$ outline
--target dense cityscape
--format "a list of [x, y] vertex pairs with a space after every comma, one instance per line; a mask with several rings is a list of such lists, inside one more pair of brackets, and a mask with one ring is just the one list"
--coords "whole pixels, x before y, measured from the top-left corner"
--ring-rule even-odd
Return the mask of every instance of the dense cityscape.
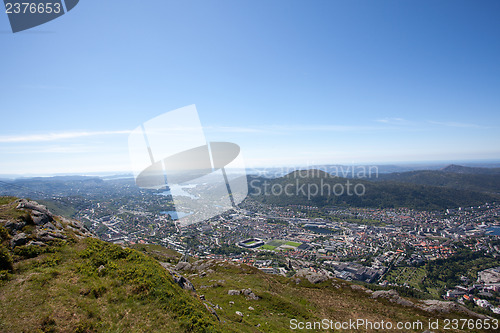
[[[470, 207], [458, 207], [444, 211], [426, 211], [404, 208], [386, 208], [318, 207], [305, 205], [279, 206], [262, 204], [249, 197], [237, 208], [200, 223], [182, 227], [175, 222], [175, 214], [167, 196], [146, 191], [138, 191], [135, 195], [118, 197], [93, 203], [76, 213], [75, 217], [83, 222], [104, 240], [117, 243], [138, 244], [159, 244], [194, 258], [203, 258], [229, 260], [250, 264], [267, 273], [287, 276], [304, 275], [316, 282], [335, 277], [346, 280], [405, 288], [418, 293], [424, 291], [435, 297], [456, 300], [461, 303], [471, 302], [499, 314], [498, 299], [500, 272], [496, 265], [500, 254], [499, 230], [500, 206], [497, 202]], [[425, 285], [424, 264], [450, 259], [465, 249], [475, 253], [487, 254], [490, 259], [488, 269], [476, 269], [474, 279], [464, 273], [458, 282], [450, 284]]]

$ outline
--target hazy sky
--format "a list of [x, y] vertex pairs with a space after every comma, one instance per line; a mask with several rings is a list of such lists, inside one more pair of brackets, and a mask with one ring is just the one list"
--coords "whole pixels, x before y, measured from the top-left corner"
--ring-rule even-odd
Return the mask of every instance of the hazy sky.
[[176, 1], [157, 0], [129, 1], [117, 0], [95, 1], [83, 0], [68, 14], [37, 28], [12, 34], [6, 13], [0, 13], [0, 113], [0, 174], [112, 171], [130, 170], [127, 144], [128, 132], [149, 119], [168, 111], [195, 103], [208, 141], [232, 141], [240, 144], [247, 166], [332, 163], [370, 163], [433, 160], [500, 160], [500, 1], [403, 1], [263, 0], [241, 1], [228, 0]]

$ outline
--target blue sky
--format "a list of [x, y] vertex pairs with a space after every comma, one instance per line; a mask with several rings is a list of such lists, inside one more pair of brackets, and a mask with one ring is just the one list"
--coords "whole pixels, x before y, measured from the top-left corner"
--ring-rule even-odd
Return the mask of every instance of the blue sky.
[[500, 160], [500, 1], [333, 1], [329, 0], [175, 1], [156, 0], [136, 1], [101, 1], [82, 1], [69, 13], [53, 21], [25, 32], [11, 33], [7, 15], [0, 13], [0, 113], [0, 174], [40, 174], [73, 172], [130, 171], [127, 143], [128, 132], [144, 122], [162, 113], [195, 103], [208, 141], [234, 141], [241, 146], [247, 166], [266, 166], [351, 163], [379, 163], [458, 160]]

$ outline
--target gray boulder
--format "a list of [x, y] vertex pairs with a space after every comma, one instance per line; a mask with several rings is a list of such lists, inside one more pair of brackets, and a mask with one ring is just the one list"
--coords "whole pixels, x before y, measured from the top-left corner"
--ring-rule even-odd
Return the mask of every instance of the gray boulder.
[[52, 219], [53, 218], [52, 214], [47, 208], [47, 207], [38, 203], [33, 201], [29, 201], [25, 199], [20, 199], [16, 208], [19, 209], [28, 209], [34, 211], [39, 212], [48, 216]]
[[51, 222], [47, 222], [44, 226], [44, 228], [50, 229], [52, 230], [56, 230], [56, 228]]
[[389, 299], [395, 296], [399, 296], [399, 295], [396, 290], [390, 289], [392, 290], [379, 290], [372, 293], [372, 298], [374, 298], [375, 299], [380, 297]]
[[31, 216], [33, 221], [35, 225], [41, 226], [52, 221], [52, 217], [45, 213], [33, 210], [31, 213]]
[[184, 276], [176, 274], [173, 274], [174, 281], [183, 289], [185, 290], [196, 291], [196, 290], [192, 283], [187, 279]]
[[323, 282], [327, 280], [328, 278], [327, 276], [320, 274], [310, 274], [312, 275], [308, 275], [306, 278], [309, 282], [315, 284]]
[[217, 313], [214, 308], [205, 302], [203, 303], [208, 311], [216, 317], [219, 322], [220, 322], [220, 319]]
[[246, 297], [247, 300], [259, 300], [260, 298], [252, 292], [253, 293], [251, 293], [247, 296]]
[[252, 291], [249, 287], [248, 289], [243, 289], [240, 291], [244, 294], [242, 295], [249, 296], [252, 292]]
[[251, 289], [247, 288], [249, 289], [243, 289], [241, 290], [242, 294], [246, 297], [247, 300], [257, 300], [260, 298], [254, 294]]
[[26, 245], [31, 246], [48, 246], [44, 243], [39, 241], [31, 241]]
[[36, 234], [36, 239], [40, 241], [45, 242], [56, 239], [60, 239], [62, 240], [67, 239], [67, 236], [61, 233], [60, 231], [56, 230], [55, 231], [49, 230], [39, 230]]
[[176, 265], [175, 270], [180, 271], [188, 271], [192, 270], [192, 265], [190, 263], [186, 262], [180, 262]]
[[18, 246], [24, 245], [29, 242], [28, 241], [27, 235], [24, 233], [19, 233], [12, 238], [10, 243], [12, 248]]
[[31, 210], [31, 215], [33, 222], [37, 225], [44, 225], [45, 223], [53, 221], [53, 217], [52, 213], [48, 210], [46, 206], [41, 205], [38, 203], [33, 201], [29, 201], [25, 199], [20, 199], [16, 208], [19, 209], [26, 209]]
[[455, 312], [467, 314], [468, 316], [480, 318], [484, 319], [487, 318], [485, 315], [479, 314], [472, 311], [461, 305], [454, 302], [449, 301], [429, 300], [423, 300], [422, 304], [418, 304], [417, 307], [427, 312], [434, 313], [446, 313]]
[[232, 295], [232, 296], [236, 295], [240, 295], [241, 292], [238, 290], [229, 290], [228, 293], [228, 295]]
[[311, 283], [315, 284], [320, 283], [329, 279], [329, 276], [325, 274], [322, 272], [315, 272], [308, 269], [301, 269], [297, 271], [296, 276], [305, 278]]
[[12, 232], [15, 231], [20, 230], [26, 226], [26, 223], [23, 221], [16, 222], [10, 221], [9, 221], [5, 223], [5, 228]]
[[391, 290], [387, 291], [385, 290], [381, 290], [373, 292], [371, 297], [375, 299], [378, 298], [385, 298], [389, 300], [390, 302], [409, 307], [414, 307], [415, 305], [414, 303], [404, 298], [400, 297], [397, 291], [391, 289]]

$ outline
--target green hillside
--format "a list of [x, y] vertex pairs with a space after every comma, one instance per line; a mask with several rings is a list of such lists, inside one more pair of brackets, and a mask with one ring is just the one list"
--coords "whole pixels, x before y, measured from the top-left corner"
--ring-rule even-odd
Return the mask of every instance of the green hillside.
[[[419, 171], [415, 171], [399, 173], [382, 174], [377, 178], [373, 178], [374, 181], [390, 181], [410, 184], [436, 186], [462, 190], [500, 194], [500, 173], [483, 174], [479, 173], [452, 172], [443, 170], [439, 171], [429, 170], [421, 170]], [[454, 168], [447, 170], [455, 170]]]
[[390, 181], [379, 182], [364, 180], [340, 178], [318, 170], [303, 170], [293, 172], [283, 177], [275, 179], [269, 179], [258, 177], [249, 177], [249, 183], [250, 197], [261, 202], [279, 205], [299, 205], [308, 204], [317, 206], [342, 205], [357, 207], [370, 207], [389, 208], [404, 207], [429, 210], [440, 210], [464, 206], [478, 205], [488, 202], [498, 201], [500, 196], [495, 194], [439, 186], [414, 184]]
[[[308, 278], [295, 276], [291, 278], [266, 274], [253, 267], [229, 261], [200, 260], [177, 264], [180, 254], [156, 245], [136, 245], [130, 248], [104, 242], [92, 237], [79, 222], [55, 216], [37, 203], [11, 198], [1, 198], [0, 206], [0, 332], [290, 332], [290, 320], [317, 322], [325, 318], [336, 322], [363, 319], [374, 322], [423, 322], [426, 326], [430, 319], [469, 318], [476, 315], [459, 308], [452, 309], [463, 312], [449, 312], [448, 306], [442, 306], [442, 311], [433, 306], [432, 313], [422, 301], [404, 299], [389, 291], [372, 291], [335, 279], [321, 279], [320, 283], [309, 282]], [[423, 326], [403, 331], [418, 332], [425, 330]], [[196, 290], [189, 288], [189, 279]], [[352, 331], [361, 332], [366, 330], [361, 328]]]

